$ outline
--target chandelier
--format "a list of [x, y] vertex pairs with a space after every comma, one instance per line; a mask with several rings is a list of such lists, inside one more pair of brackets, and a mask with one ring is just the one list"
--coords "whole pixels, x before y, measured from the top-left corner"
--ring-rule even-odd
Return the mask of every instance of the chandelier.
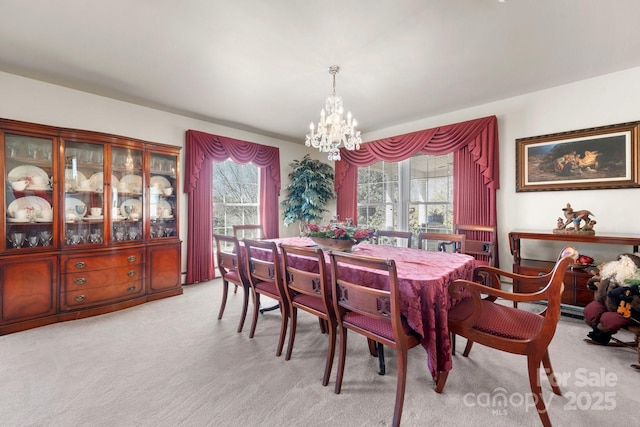
[[336, 161], [341, 159], [339, 148], [343, 146], [348, 150], [356, 150], [360, 148], [361, 138], [360, 131], [356, 131], [357, 122], [348, 111], [346, 121], [343, 116], [344, 111], [342, 98], [336, 95], [336, 75], [340, 69], [336, 64], [329, 67], [329, 72], [333, 77], [333, 94], [327, 97], [325, 108], [321, 110], [320, 117], [317, 127], [317, 133], [313, 122], [310, 125], [310, 133], [306, 135], [305, 145], [319, 149], [320, 152], [327, 152], [329, 161]]

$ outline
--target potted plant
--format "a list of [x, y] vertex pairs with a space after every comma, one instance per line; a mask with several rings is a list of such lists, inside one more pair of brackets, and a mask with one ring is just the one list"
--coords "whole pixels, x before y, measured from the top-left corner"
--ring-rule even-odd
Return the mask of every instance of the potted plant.
[[298, 221], [301, 232], [305, 231], [310, 222], [322, 219], [323, 213], [328, 212], [325, 208], [327, 202], [335, 198], [334, 185], [334, 172], [331, 166], [318, 160], [313, 160], [306, 154], [301, 161], [296, 160], [288, 165], [293, 169], [288, 175], [290, 182], [286, 187], [287, 196], [280, 204], [285, 207], [284, 214], [284, 225], [288, 226]]
[[440, 209], [436, 208], [434, 208], [428, 213], [427, 220], [428, 223], [436, 223], [443, 224], [444, 222], [444, 214]]

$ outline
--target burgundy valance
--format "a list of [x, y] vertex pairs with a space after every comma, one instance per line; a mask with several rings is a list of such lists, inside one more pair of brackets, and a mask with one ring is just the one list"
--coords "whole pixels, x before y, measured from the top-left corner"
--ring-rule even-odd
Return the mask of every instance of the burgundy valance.
[[339, 193], [346, 175], [351, 168], [368, 166], [379, 161], [398, 162], [409, 158], [419, 153], [431, 155], [442, 155], [457, 151], [466, 146], [474, 160], [480, 167], [485, 185], [495, 190], [499, 188], [498, 147], [497, 120], [495, 116], [482, 118], [445, 126], [419, 131], [382, 139], [362, 144], [361, 149], [354, 151], [341, 150], [342, 161], [336, 162], [336, 177], [335, 188]]
[[279, 151], [278, 147], [272, 147], [226, 137], [215, 135], [188, 129], [186, 137], [186, 153], [185, 176], [188, 180], [185, 184], [185, 193], [189, 193], [196, 187], [203, 161], [205, 160], [222, 162], [230, 157], [235, 163], [245, 164], [250, 162], [262, 168], [268, 168], [269, 172], [268, 176], [279, 194], [281, 182], [280, 178]]

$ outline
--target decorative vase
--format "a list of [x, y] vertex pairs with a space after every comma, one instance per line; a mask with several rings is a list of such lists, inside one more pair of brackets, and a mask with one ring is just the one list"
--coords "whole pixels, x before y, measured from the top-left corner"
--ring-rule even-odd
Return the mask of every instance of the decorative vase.
[[315, 237], [310, 237], [320, 248], [324, 250], [345, 251], [351, 251], [356, 242], [352, 240], [338, 239], [325, 238]]

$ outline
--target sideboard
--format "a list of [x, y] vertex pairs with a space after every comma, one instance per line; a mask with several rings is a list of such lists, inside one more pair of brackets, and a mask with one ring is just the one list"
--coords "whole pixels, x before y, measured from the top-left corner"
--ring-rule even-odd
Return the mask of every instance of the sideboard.
[[[522, 259], [521, 254], [521, 240], [531, 240], [565, 242], [574, 246], [580, 252], [580, 244], [591, 244], [627, 246], [629, 252], [637, 252], [640, 245], [640, 234], [606, 234], [602, 235], [570, 234], [559, 234], [541, 231], [516, 230], [509, 232], [509, 240], [510, 250], [513, 257], [513, 272], [525, 275], [535, 275], [550, 272], [555, 264], [555, 260], [543, 259]], [[592, 276], [588, 269], [570, 268], [565, 274], [565, 289], [562, 295], [562, 303], [578, 307], [583, 307], [593, 300], [593, 292], [587, 288], [587, 282]], [[514, 292], [534, 292], [538, 289], [531, 289], [514, 280], [513, 287]]]

